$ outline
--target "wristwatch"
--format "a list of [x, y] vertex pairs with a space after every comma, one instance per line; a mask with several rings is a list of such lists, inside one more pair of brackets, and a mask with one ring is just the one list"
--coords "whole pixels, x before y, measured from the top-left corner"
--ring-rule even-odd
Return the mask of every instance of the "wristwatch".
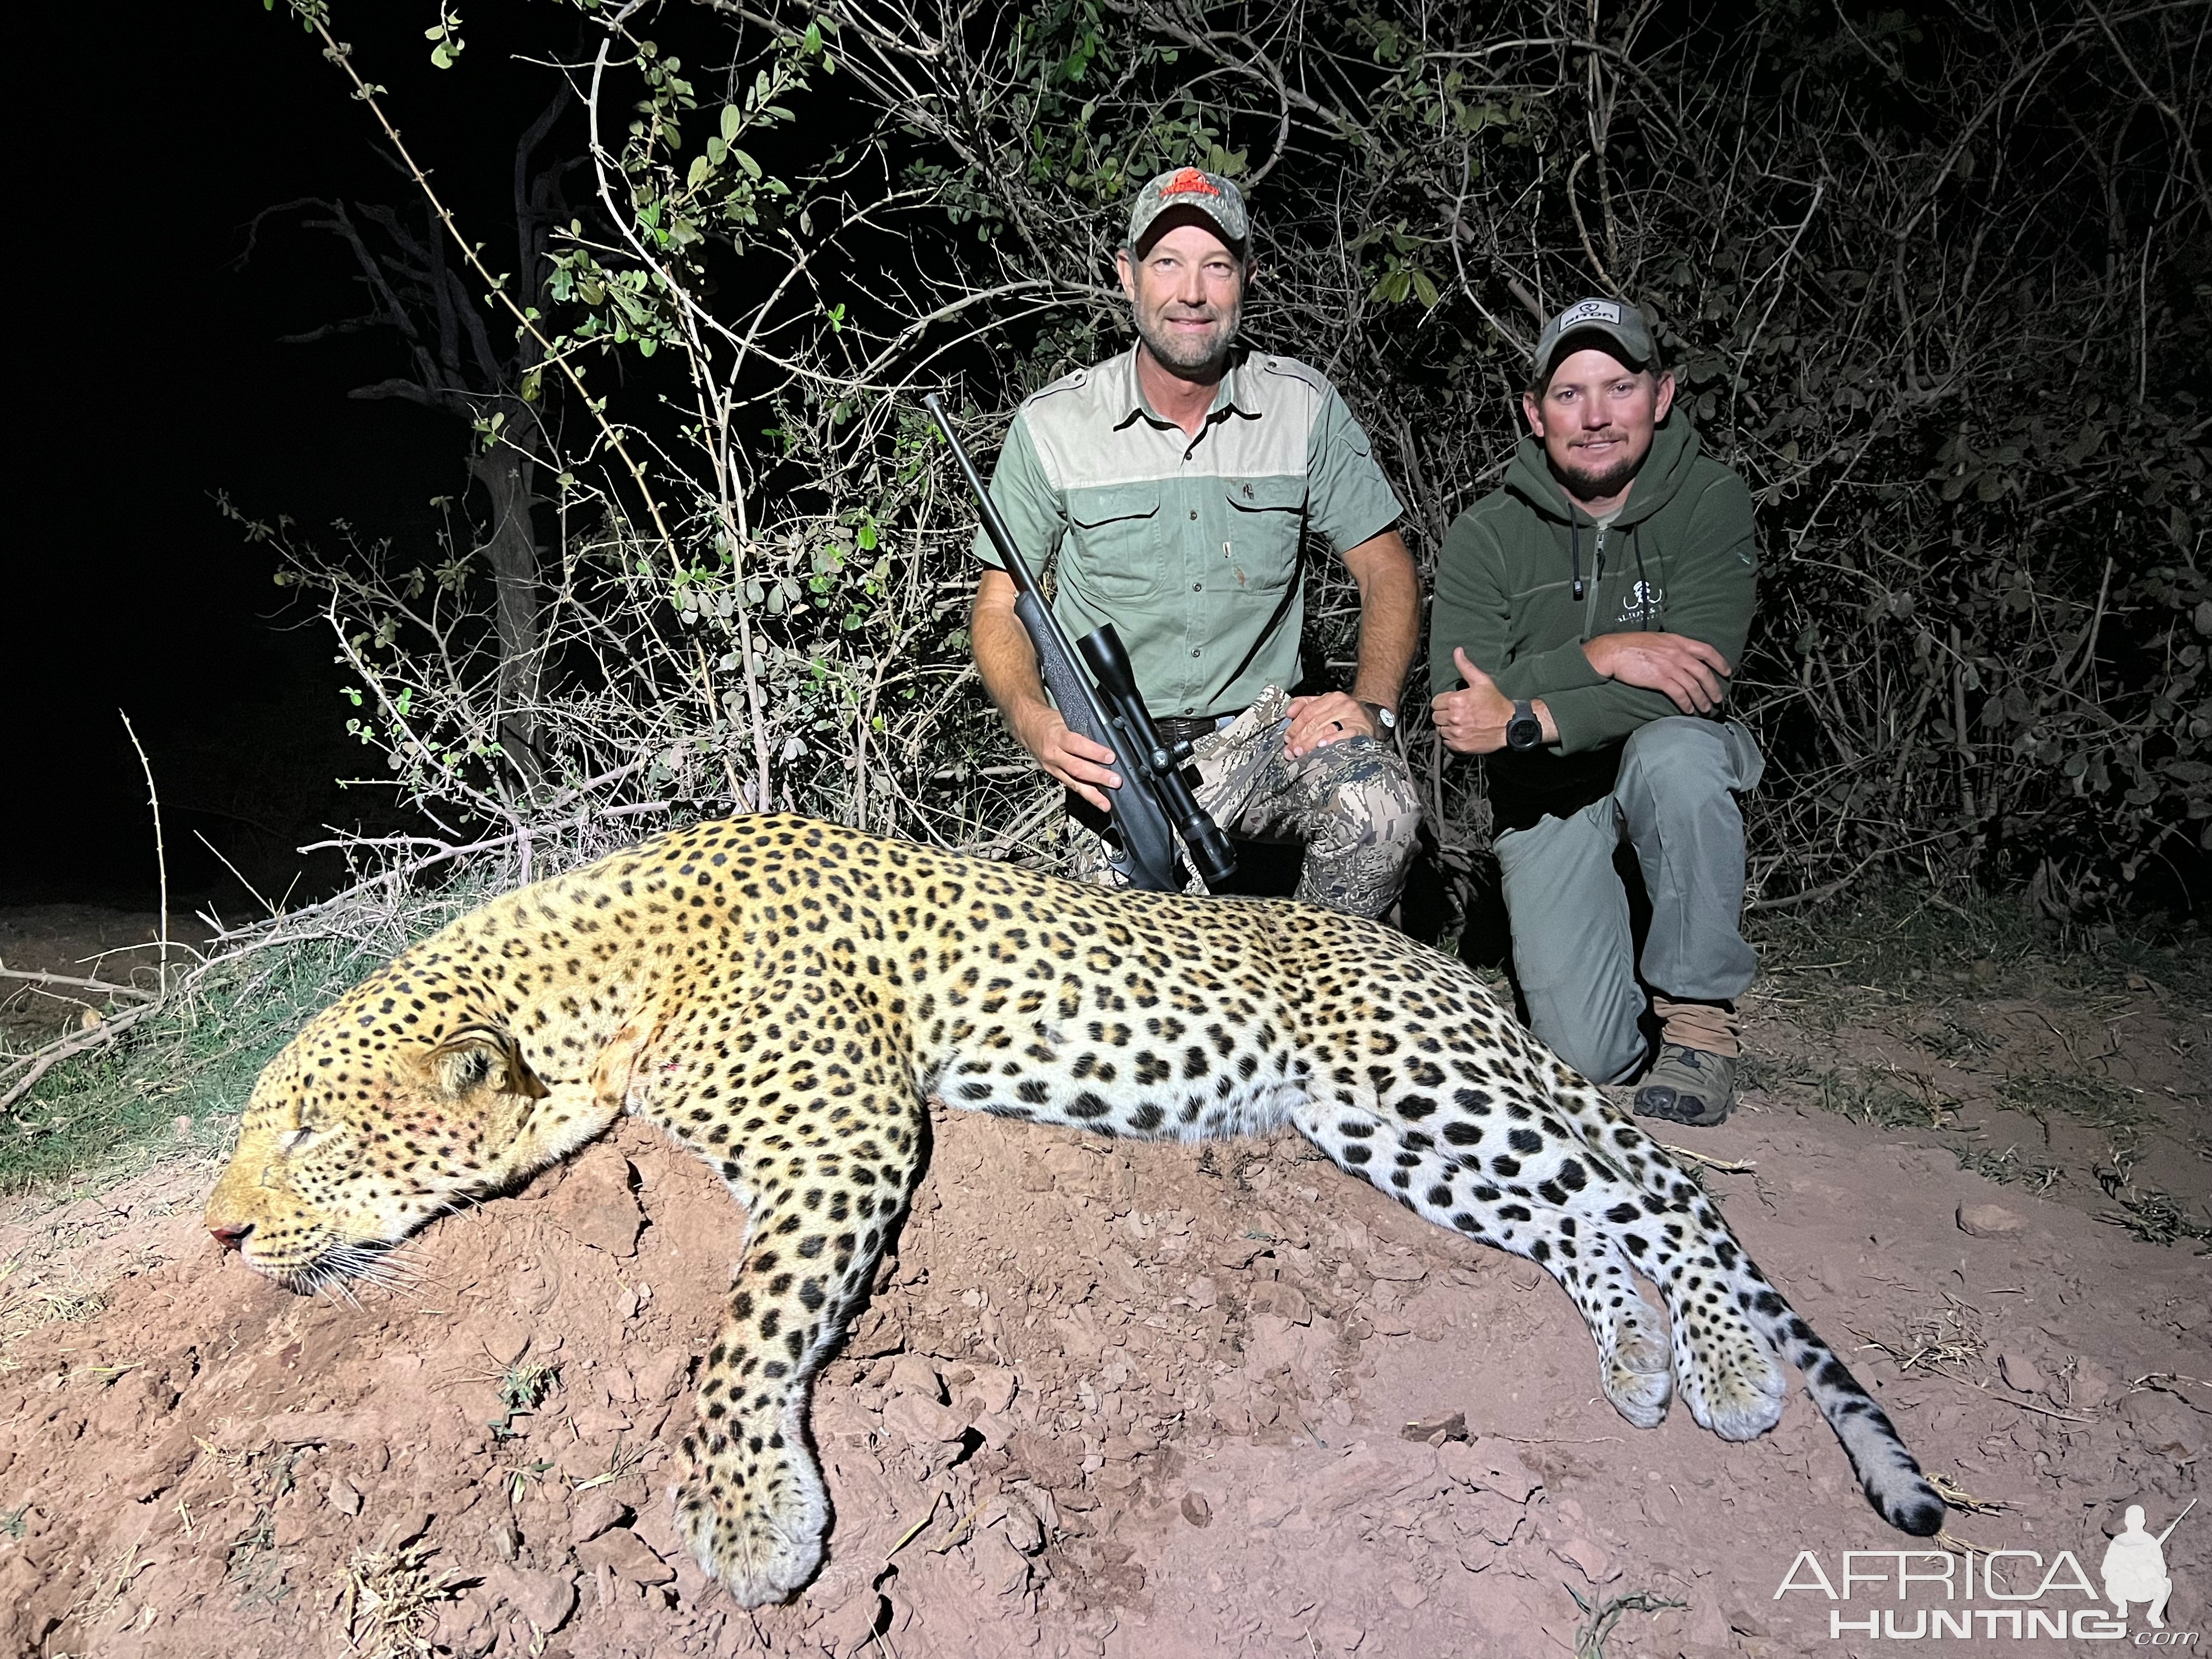
[[1395, 732], [1398, 723], [1396, 711], [1389, 706], [1375, 702], [1363, 701], [1361, 704], [1370, 714], [1381, 732], [1387, 735]]
[[1540, 747], [1543, 741], [1542, 725], [1529, 700], [1520, 700], [1514, 702], [1511, 715], [1505, 726], [1505, 741], [1509, 749], [1519, 751], [1531, 750]]

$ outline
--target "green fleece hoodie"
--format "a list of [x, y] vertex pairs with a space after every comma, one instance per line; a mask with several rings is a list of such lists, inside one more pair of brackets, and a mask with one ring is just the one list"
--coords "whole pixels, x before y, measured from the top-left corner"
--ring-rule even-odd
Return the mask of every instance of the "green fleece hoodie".
[[1437, 565], [1429, 645], [1433, 691], [1442, 693], [1462, 685], [1453, 652], [1458, 647], [1511, 698], [1544, 700], [1559, 729], [1559, 744], [1547, 750], [1492, 757], [1488, 775], [1498, 828], [1523, 828], [1547, 811], [1564, 816], [1610, 792], [1622, 741], [1646, 721], [1681, 712], [1665, 695], [1601, 678], [1580, 645], [1605, 634], [1648, 629], [1686, 635], [1713, 645], [1731, 665], [1739, 664], [1754, 608], [1757, 548], [1751, 494], [1738, 475], [1705, 455], [1686, 416], [1677, 410], [1656, 430], [1651, 449], [1619, 515], [1603, 529], [1570, 500], [1553, 477], [1540, 442], [1524, 435], [1502, 485], [1460, 516], [1451, 528]]

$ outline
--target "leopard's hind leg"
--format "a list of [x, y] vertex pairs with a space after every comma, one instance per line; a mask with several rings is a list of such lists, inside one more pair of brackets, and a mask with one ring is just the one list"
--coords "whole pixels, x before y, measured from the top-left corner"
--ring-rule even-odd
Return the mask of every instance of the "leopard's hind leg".
[[[714, 1031], [697, 1047], [681, 1038], [655, 1056], [647, 1110], [716, 1168], [745, 1207], [749, 1224], [720, 1328], [702, 1371], [692, 1428], [681, 1444], [688, 1470], [673, 1494], [679, 1528], [702, 1568], [747, 1607], [784, 1599], [811, 1579], [822, 1560], [829, 1500], [805, 1427], [811, 1380], [868, 1282], [902, 1216], [921, 1166], [926, 1125], [923, 1105], [894, 1060], [890, 1036], [855, 1002], [848, 1006], [750, 1013], [738, 1044]], [[703, 1057], [734, 1047], [741, 1055], [710, 1067]], [[705, 1083], [708, 1075], [735, 1076], [733, 1089]], [[748, 1066], [741, 1051], [757, 1038], [760, 1058]]]
[[1787, 1387], [1784, 1358], [1804, 1376], [1808, 1394], [1844, 1448], [1870, 1501], [1891, 1524], [1916, 1535], [1930, 1535], [1942, 1527], [1946, 1508], [1887, 1415], [1813, 1328], [1789, 1304], [1733, 1237], [1715, 1205], [1632, 1123], [1605, 1106], [1595, 1091], [1583, 1085], [1562, 1091], [1561, 1110], [1632, 1180], [1638, 1191], [1595, 1219], [1610, 1227], [1633, 1262], [1662, 1288], [1674, 1321], [1680, 1391], [1698, 1422], [1729, 1439], [1751, 1439], [1778, 1422]]
[[1391, 1110], [1371, 1086], [1339, 1083], [1292, 1114], [1296, 1127], [1334, 1160], [1434, 1223], [1537, 1262], [1565, 1289], [1581, 1313], [1599, 1352], [1601, 1387], [1619, 1412], [1637, 1427], [1654, 1427], [1665, 1417], [1671, 1389], [1670, 1347], [1666, 1326], [1638, 1293], [1622, 1255], [1601, 1230], [1591, 1230], [1516, 1179], [1501, 1177], [1482, 1162], [1480, 1121], [1462, 1109], [1439, 1120], [1426, 1111], [1414, 1122]]

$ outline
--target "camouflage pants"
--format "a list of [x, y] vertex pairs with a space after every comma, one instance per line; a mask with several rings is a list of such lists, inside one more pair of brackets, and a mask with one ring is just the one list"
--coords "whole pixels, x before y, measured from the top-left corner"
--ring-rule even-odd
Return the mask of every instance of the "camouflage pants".
[[[1340, 739], [1294, 759], [1284, 753], [1290, 714], [1288, 694], [1272, 685], [1228, 726], [1196, 741], [1197, 799], [1225, 832], [1248, 841], [1303, 841], [1305, 858], [1295, 897], [1352, 914], [1377, 917], [1395, 903], [1416, 845], [1420, 808], [1407, 764], [1396, 750], [1361, 734]], [[1071, 872], [1077, 878], [1111, 885], [1121, 880], [1108, 862], [1108, 849], [1096, 835], [1069, 819]]]

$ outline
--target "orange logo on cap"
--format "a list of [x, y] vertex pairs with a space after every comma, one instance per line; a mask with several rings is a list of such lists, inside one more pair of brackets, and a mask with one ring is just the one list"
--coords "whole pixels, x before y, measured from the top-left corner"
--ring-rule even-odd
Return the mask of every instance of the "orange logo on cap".
[[1187, 193], [1199, 193], [1212, 196], [1222, 195], [1220, 189], [1209, 181], [1202, 171], [1194, 167], [1186, 167], [1173, 176], [1162, 189], [1163, 197]]

